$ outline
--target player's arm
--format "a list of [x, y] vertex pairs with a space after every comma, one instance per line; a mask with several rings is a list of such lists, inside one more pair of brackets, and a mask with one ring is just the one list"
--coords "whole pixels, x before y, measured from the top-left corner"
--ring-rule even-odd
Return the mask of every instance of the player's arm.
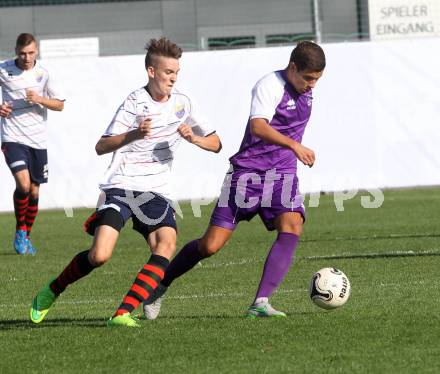
[[190, 143], [191, 143], [205, 150], [210, 151], [217, 153], [221, 151], [222, 145], [220, 139], [217, 134], [213, 133], [206, 136], [199, 136], [195, 134], [190, 126], [186, 124], [179, 125], [178, 131], [181, 136]]
[[26, 90], [26, 100], [29, 102], [38, 104], [43, 106], [47, 108], [48, 109], [55, 111], [62, 111], [64, 108], [64, 101], [62, 100], [57, 99], [53, 98], [49, 98], [42, 96], [38, 95], [35, 91], [31, 90]]
[[315, 161], [315, 156], [314, 152], [310, 149], [304, 146], [300, 143], [282, 134], [271, 126], [270, 126], [266, 118], [252, 118], [250, 125], [250, 130], [253, 135], [259, 138], [268, 143], [278, 145], [288, 149], [292, 150], [300, 161], [304, 164], [312, 167]]
[[151, 125], [151, 118], [147, 118], [147, 119], [140, 123], [136, 129], [118, 135], [110, 136], [102, 136], [97, 143], [95, 147], [95, 150], [98, 155], [100, 155], [116, 151], [118, 149], [134, 141], [142, 139], [145, 137], [150, 135]]

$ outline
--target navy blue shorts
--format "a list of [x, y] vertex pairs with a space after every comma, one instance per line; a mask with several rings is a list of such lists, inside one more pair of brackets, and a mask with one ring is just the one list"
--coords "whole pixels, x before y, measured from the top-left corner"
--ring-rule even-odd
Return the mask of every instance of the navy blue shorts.
[[161, 227], [171, 227], [177, 230], [174, 210], [169, 201], [157, 194], [149, 192], [127, 191], [117, 188], [105, 190], [104, 192], [106, 196], [105, 201], [85, 223], [84, 228], [87, 233], [94, 235], [96, 228], [101, 225], [108, 225], [119, 231], [131, 217], [133, 224], [133, 229], [139, 232], [146, 238], [152, 232]]
[[46, 149], [36, 149], [19, 143], [7, 142], [3, 142], [1, 148], [4, 154], [6, 162], [12, 173], [12, 175], [22, 170], [28, 169], [32, 183], [39, 184], [47, 183], [48, 179], [48, 158]]

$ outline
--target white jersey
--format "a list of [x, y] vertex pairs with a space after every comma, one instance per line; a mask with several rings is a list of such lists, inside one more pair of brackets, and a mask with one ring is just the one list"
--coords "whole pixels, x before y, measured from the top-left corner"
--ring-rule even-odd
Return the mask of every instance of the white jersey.
[[36, 149], [46, 149], [46, 131], [47, 109], [39, 104], [31, 103], [26, 100], [26, 89], [34, 90], [39, 96], [64, 100], [55, 89], [53, 83], [53, 78], [49, 78], [49, 73], [37, 60], [34, 67], [29, 70], [22, 70], [16, 66], [15, 60], [9, 60], [0, 63], [0, 80], [2, 103], [10, 103], [13, 109], [11, 115], [7, 118], [1, 117], [2, 137], [2, 142], [9, 142], [20, 143]]
[[154, 101], [144, 86], [131, 93], [119, 108], [103, 136], [114, 136], [130, 131], [138, 127], [139, 123], [148, 117], [152, 118], [150, 135], [140, 140], [135, 141], [115, 151], [110, 165], [100, 186], [102, 190], [113, 188], [136, 191], [157, 193], [166, 198], [172, 198], [169, 184], [172, 164], [175, 152], [182, 138], [177, 130], [180, 125], [184, 123], [192, 127], [194, 134], [201, 136], [207, 136], [215, 131], [208, 126], [205, 120], [198, 112], [190, 98], [174, 89], [173, 90], [168, 101], [162, 103]]

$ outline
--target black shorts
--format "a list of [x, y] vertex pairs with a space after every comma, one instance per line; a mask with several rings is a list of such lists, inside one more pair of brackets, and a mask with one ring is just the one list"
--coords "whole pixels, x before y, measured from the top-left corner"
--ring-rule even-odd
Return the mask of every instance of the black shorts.
[[150, 233], [161, 227], [173, 227], [177, 232], [177, 227], [175, 217], [175, 213], [169, 201], [157, 194], [149, 192], [127, 191], [120, 189], [109, 189], [104, 191], [106, 196], [105, 201], [84, 224], [84, 230], [91, 235], [94, 235], [96, 228], [101, 225], [108, 225], [120, 231], [127, 221], [132, 217], [133, 225], [133, 229], [137, 231], [147, 238]]
[[48, 158], [46, 149], [36, 149], [23, 144], [10, 142], [3, 142], [1, 148], [4, 154], [6, 162], [12, 173], [13, 174], [25, 169], [29, 170], [31, 181], [36, 184], [40, 184], [47, 183], [48, 179]]

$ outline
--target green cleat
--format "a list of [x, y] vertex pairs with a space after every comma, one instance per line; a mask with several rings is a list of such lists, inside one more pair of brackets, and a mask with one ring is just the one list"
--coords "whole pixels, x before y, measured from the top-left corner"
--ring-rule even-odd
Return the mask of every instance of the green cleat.
[[137, 322], [138, 320], [130, 315], [130, 313], [126, 313], [121, 315], [120, 315], [110, 318], [107, 322], [107, 326], [110, 327], [133, 327], [138, 328], [136, 327], [141, 327], [139, 323]]
[[32, 306], [30, 310], [30, 318], [32, 322], [37, 324], [41, 322], [45, 317], [57, 297], [50, 288], [49, 283], [39, 292], [32, 302]]
[[276, 310], [266, 301], [261, 303], [251, 305], [248, 309], [246, 315], [246, 317], [254, 319], [255, 318], [262, 317], [281, 318], [286, 317], [286, 313]]

